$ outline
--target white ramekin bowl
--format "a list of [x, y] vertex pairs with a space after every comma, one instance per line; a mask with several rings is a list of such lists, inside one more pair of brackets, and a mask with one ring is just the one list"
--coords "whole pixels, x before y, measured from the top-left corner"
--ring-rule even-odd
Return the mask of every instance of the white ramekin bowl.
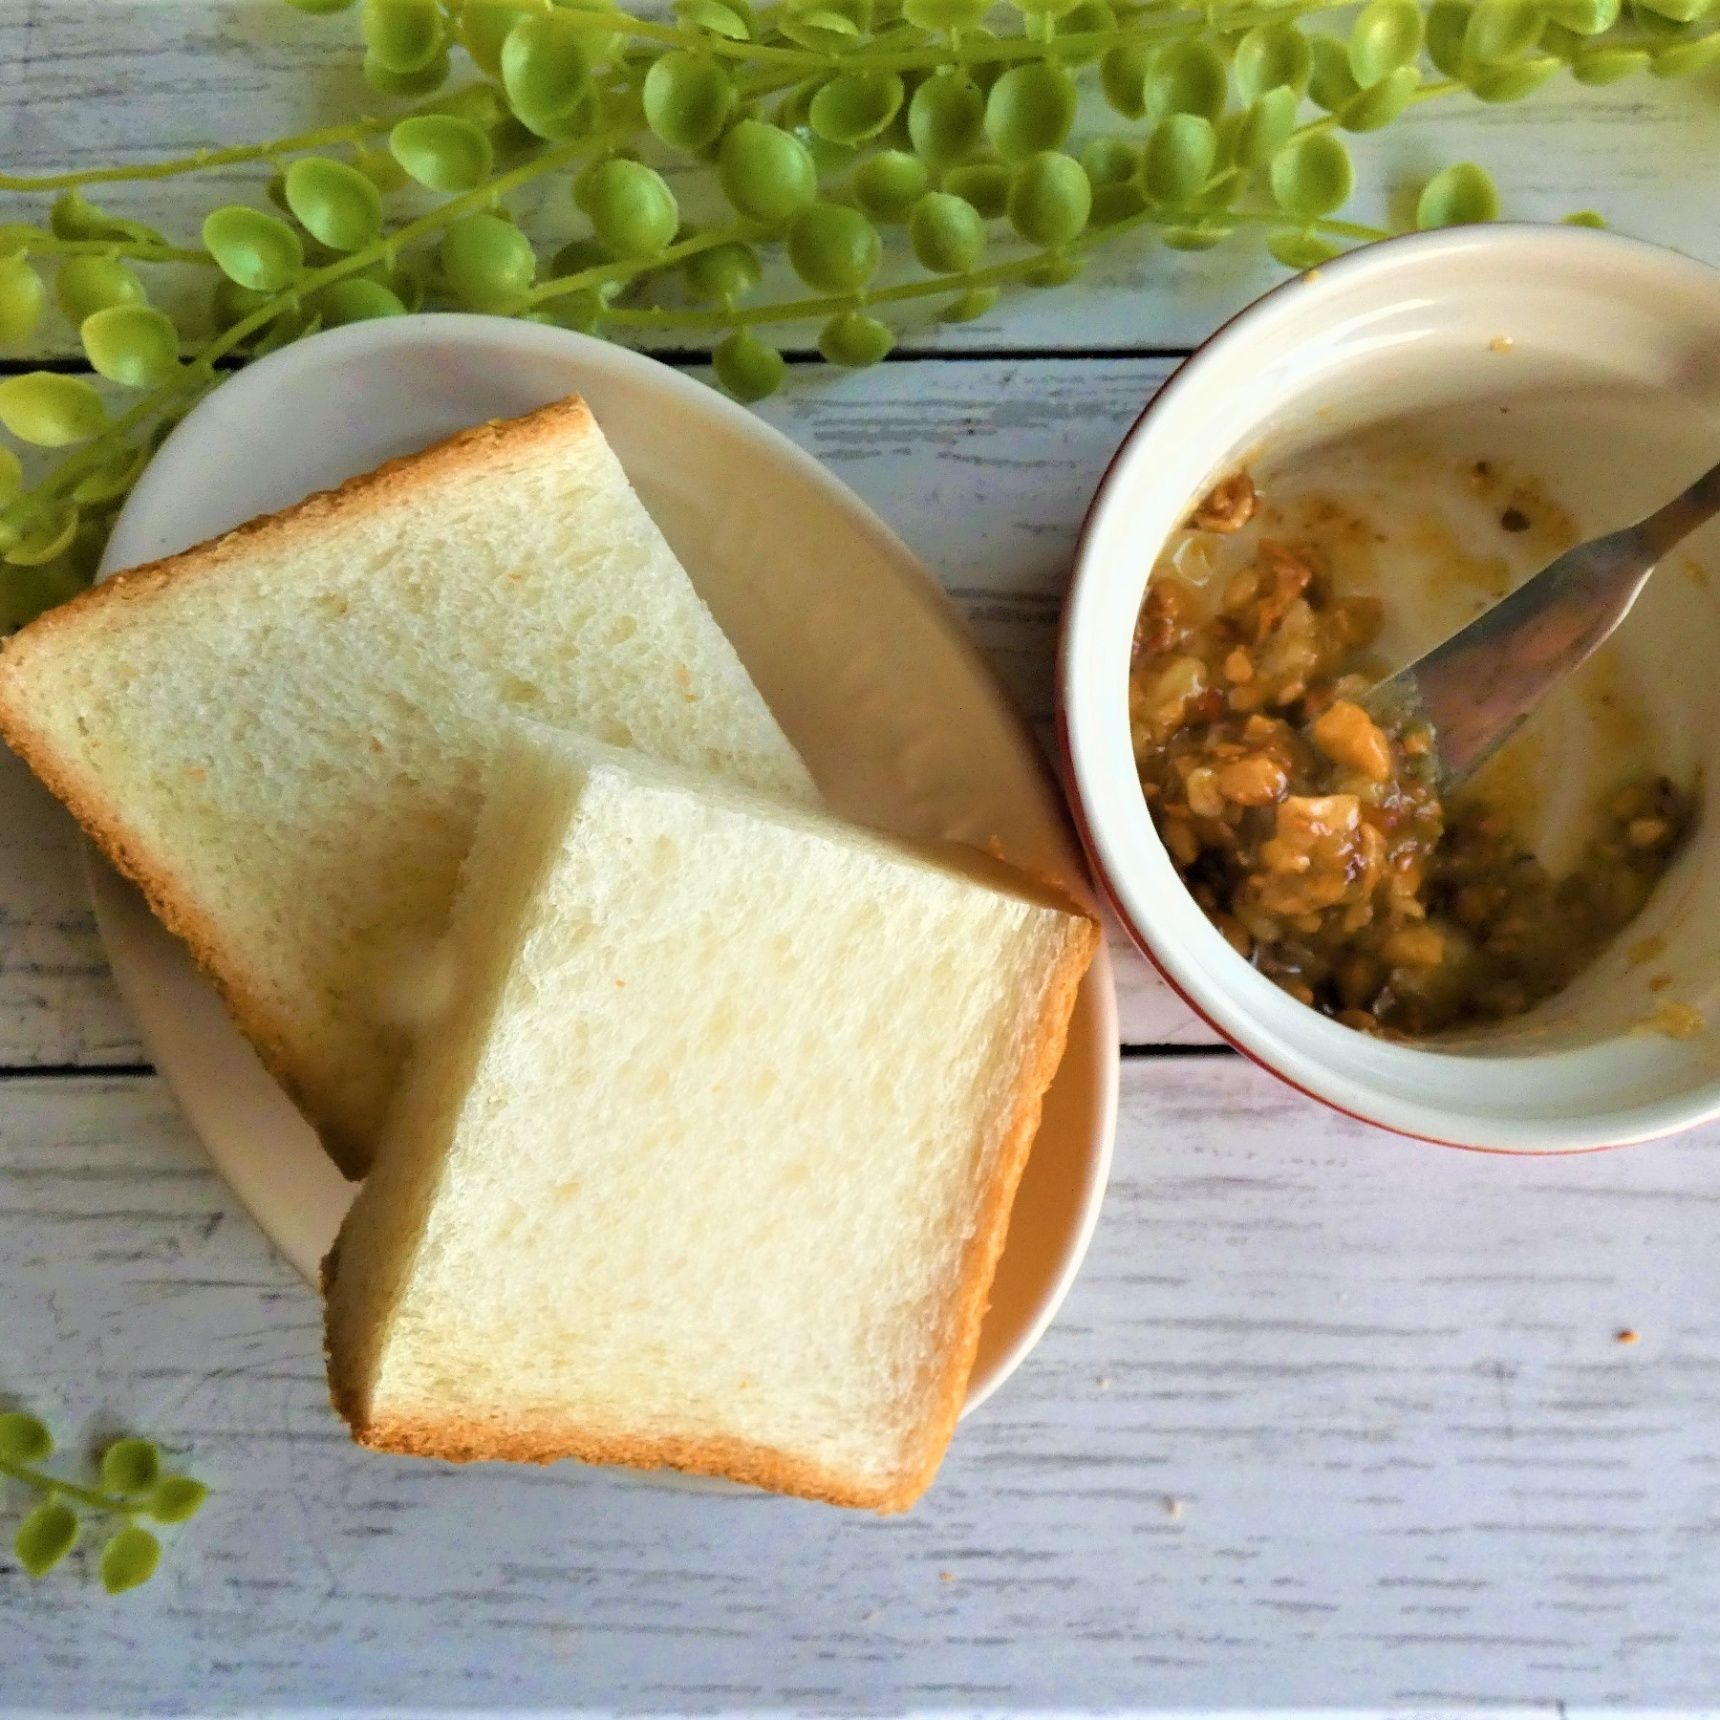
[[[1640, 918], [1575, 984], [1521, 1021], [1420, 1047], [1362, 1036], [1295, 1002], [1230, 948], [1185, 890], [1153, 828], [1135, 773], [1126, 690], [1135, 620], [1156, 554], [1204, 488], [1229, 466], [1267, 454], [1276, 461], [1370, 426], [1435, 427], [1456, 453], [1503, 447], [1539, 474], [1588, 536], [1647, 511], [1720, 457], [1720, 273], [1672, 252], [1587, 229], [1500, 225], [1418, 235], [1370, 247], [1285, 284], [1228, 324], [1163, 387], [1126, 438], [1093, 501], [1079, 549], [1060, 645], [1060, 726], [1073, 802], [1096, 873], [1126, 929], [1171, 984], [1225, 1038], [1291, 1084], [1346, 1112], [1405, 1134], [1476, 1149], [1549, 1153], [1623, 1144], [1683, 1129], [1720, 1114], [1720, 824], [1702, 786], [1720, 779], [1720, 577], [1720, 532], [1710, 528], [1652, 582], [1618, 640], [1633, 692], [1649, 715], [1664, 766], [1699, 788], [1698, 828]], [[1645, 1026], [1660, 998], [1694, 1005], [1706, 1024], [1693, 1038], [1674, 1039]], [[1631, 964], [1630, 950], [1648, 937], [1665, 941], [1656, 962]]]

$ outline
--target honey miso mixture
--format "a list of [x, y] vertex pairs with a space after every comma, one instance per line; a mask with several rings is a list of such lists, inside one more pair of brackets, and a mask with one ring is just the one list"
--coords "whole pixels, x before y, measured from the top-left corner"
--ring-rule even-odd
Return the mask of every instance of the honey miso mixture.
[[[1582, 858], [1568, 874], [1555, 878], [1516, 833], [1509, 818], [1468, 789], [1443, 804], [1433, 782], [1431, 733], [1417, 724], [1381, 726], [1357, 700], [1384, 670], [1369, 652], [1384, 619], [1378, 595], [1339, 588], [1321, 546], [1318, 509], [1300, 518], [1301, 535], [1258, 535], [1251, 559], [1237, 571], [1217, 575], [1201, 541], [1242, 531], [1263, 507], [1250, 475], [1239, 472], [1210, 491], [1153, 572], [1137, 625], [1130, 685], [1131, 726], [1141, 780], [1157, 829], [1194, 898], [1240, 954], [1297, 999], [1358, 1030], [1407, 1037], [1520, 1014], [1565, 986], [1641, 908], [1677, 850], [1691, 817], [1688, 798], [1662, 777], [1630, 779], [1604, 799]], [[1535, 527], [1524, 507], [1512, 501], [1499, 514], [1505, 532]], [[1326, 510], [1329, 530], [1355, 528], [1336, 508]], [[1490, 478], [1486, 462], [1476, 463], [1475, 482]]]

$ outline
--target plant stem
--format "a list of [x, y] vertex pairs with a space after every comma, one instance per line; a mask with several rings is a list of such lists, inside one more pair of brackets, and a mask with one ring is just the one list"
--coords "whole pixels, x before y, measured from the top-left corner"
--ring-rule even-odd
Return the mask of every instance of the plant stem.
[[90, 1507], [118, 1515], [131, 1515], [138, 1509], [138, 1505], [103, 1494], [25, 1465], [0, 1457], [0, 1474], [8, 1475], [46, 1494], [62, 1493]]
[[206, 388], [213, 382], [215, 363], [295, 303], [327, 286], [387, 260], [400, 249], [466, 215], [490, 208], [496, 198], [543, 174], [613, 144], [631, 132], [631, 120], [589, 138], [552, 145], [521, 164], [452, 199], [362, 249], [296, 278], [291, 285], [211, 340], [174, 378], [153, 391], [52, 471], [47, 478], [0, 511], [0, 524], [18, 533], [92, 471], [96, 470], [130, 431], [195, 388]]
[[752, 237], [752, 230], [737, 227], [700, 234], [673, 244], [647, 258], [620, 259], [540, 283], [527, 294], [526, 305], [533, 306], [552, 299], [613, 282], [627, 282], [675, 265], [689, 257], [734, 241]]
[[291, 135], [255, 145], [199, 150], [188, 156], [158, 162], [34, 175], [0, 174], [0, 191], [41, 192], [76, 188], [91, 184], [166, 179], [222, 166], [248, 162], [344, 142], [354, 142], [392, 126], [394, 120], [365, 116], [357, 120]]
[[1279, 211], [1147, 210], [1085, 233], [1064, 247], [1041, 251], [962, 274], [901, 283], [874, 291], [833, 295], [727, 310], [605, 309], [601, 320], [628, 328], [706, 330], [820, 319], [848, 309], [963, 293], [974, 289], [1020, 281], [1073, 252], [1090, 250], [1125, 232], [1151, 225], [1177, 226], [1245, 224], [1308, 228], [1366, 243], [1389, 237], [1383, 229], [1328, 218], [1303, 224]]
[[[815, 71], [931, 69], [958, 61], [967, 65], [1097, 53], [1124, 42], [1147, 41], [1176, 36], [1204, 23], [1204, 14], [1183, 10], [1142, 25], [1076, 33], [1043, 41], [1027, 35], [994, 38], [966, 37], [958, 55], [946, 45], [931, 44], [902, 50], [821, 51], [730, 39], [625, 15], [605, 16], [604, 24], [622, 34], [729, 58], [766, 61]], [[1343, 0], [1284, 0], [1280, 3], [1240, 7], [1224, 15], [1226, 29], [1242, 30], [1257, 24], [1275, 22], [1333, 8]]]
[[20, 254], [63, 257], [90, 256], [117, 258], [140, 262], [212, 264], [213, 260], [205, 250], [150, 242], [97, 239], [89, 240], [64, 240], [52, 235], [44, 235], [40, 238], [32, 237], [24, 243]]

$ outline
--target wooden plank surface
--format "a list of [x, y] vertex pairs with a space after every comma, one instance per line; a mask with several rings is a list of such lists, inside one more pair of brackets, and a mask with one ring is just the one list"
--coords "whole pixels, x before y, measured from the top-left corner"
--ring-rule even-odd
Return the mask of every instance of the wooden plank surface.
[[[0, 1711], [479, 1709], [1069, 1712], [1314, 1707], [1447, 1716], [1479, 1706], [1554, 1716], [1710, 1702], [1720, 1685], [1720, 1467], [1711, 1433], [1720, 1405], [1720, 1130], [1595, 1158], [1517, 1163], [1408, 1145], [1331, 1116], [1227, 1055], [1129, 1057], [1115, 1179], [1090, 1261], [1063, 1314], [1019, 1376], [962, 1431], [934, 1494], [906, 1520], [878, 1521], [750, 1495], [697, 1493], [575, 1469], [458, 1471], [356, 1452], [325, 1405], [316, 1304], [232, 1201], [156, 1080], [73, 1073], [142, 1059], [94, 938], [69, 824], [10, 759], [0, 759], [0, 1397], [50, 1414], [71, 1443], [131, 1427], [181, 1443], [219, 1493], [151, 1587], [118, 1603], [100, 1599], [83, 1564], [38, 1587], [0, 1562]], [[1026, 296], [979, 323], [912, 337], [941, 356], [847, 377], [800, 370], [766, 414], [856, 487], [941, 575], [1041, 733], [1049, 713], [1051, 645], [1076, 522], [1112, 448], [1171, 361], [1272, 277], [1246, 246], [1191, 259], [1140, 246], [1099, 267], [1081, 291]], [[310, 20], [273, 0], [218, 4], [0, 0], [0, 163], [19, 169], [148, 156], [293, 130], [360, 99], [351, 16]], [[1627, 229], [1720, 261], [1710, 167], [1720, 156], [1720, 80], [1548, 91], [1522, 107], [1425, 116], [1361, 144], [1364, 214], [1453, 157], [1483, 160], [1516, 215], [1601, 207]], [[1198, 1044], [1206, 1033], [1126, 954], [1119, 962], [1125, 1040]], [[112, 195], [113, 206], [189, 234], [210, 193], [185, 181]], [[221, 195], [255, 196], [255, 176], [231, 175]]]
[[1021, 1373], [961, 1431], [934, 1492], [908, 1518], [883, 1520], [736, 1492], [704, 1495], [579, 1468], [464, 1470], [361, 1453], [346, 1442], [323, 1397], [317, 1306], [241, 1215], [153, 1080], [10, 1081], [0, 1104], [0, 1238], [8, 1304], [0, 1383], [78, 1439], [131, 1427], [175, 1442], [218, 1492], [152, 1586], [116, 1604], [98, 1596], [82, 1563], [39, 1586], [0, 1571], [0, 1710], [475, 1709], [883, 1711], [1340, 1707], [1445, 1716], [1482, 1701], [1544, 1712], [1707, 1702], [1720, 1685], [1720, 1471], [1712, 1431], [1720, 1411], [1720, 1131], [1611, 1154], [1530, 1163], [1396, 1142], [1301, 1103], [1234, 1057], [1130, 1060], [1115, 1181], [1088, 1265], [1063, 1314]]
[[[901, 534], [950, 589], [1015, 698], [1048, 742], [1053, 704], [1053, 660], [1058, 616], [1080, 518], [1117, 442], [1173, 366], [1168, 359], [963, 360], [888, 365], [847, 377], [798, 368], [791, 387], [764, 406], [764, 414], [860, 493]], [[118, 1004], [90, 919], [71, 825], [10, 757], [0, 753], [0, 1066], [128, 1063], [144, 1056]], [[1113, 935], [1124, 1041], [1139, 1044], [1211, 1042], [1212, 1035], [1164, 986], [1118, 932]]]
[[[10, 0], [0, 8], [0, 161], [13, 171], [50, 171], [70, 165], [142, 160], [281, 135], [381, 105], [362, 83], [352, 14], [310, 20], [276, 0], [207, 5], [131, 0]], [[1454, 159], [1477, 159], [1498, 177], [1508, 216], [1554, 220], [1574, 210], [1597, 208], [1623, 230], [1720, 262], [1720, 226], [1712, 219], [1710, 165], [1720, 153], [1720, 106], [1714, 74], [1692, 82], [1664, 84], [1643, 76], [1606, 90], [1584, 90], [1563, 78], [1524, 103], [1494, 108], [1466, 100], [1432, 102], [1381, 134], [1355, 139], [1361, 187], [1352, 212], [1360, 220], [1384, 223], [1413, 188]], [[1256, 236], [1196, 257], [1131, 240], [1095, 267], [1079, 292], [1018, 293], [987, 318], [959, 327], [918, 326], [907, 344], [942, 349], [1163, 349], [1189, 346], [1283, 273], [1264, 256]], [[102, 200], [161, 226], [180, 242], [191, 244], [212, 197], [258, 199], [261, 174], [249, 167], [214, 176], [104, 191]], [[527, 199], [528, 224], [549, 235], [572, 222], [563, 184], [540, 200]], [[792, 343], [810, 347], [815, 329], [800, 327]], [[1115, 120], [1095, 112], [1091, 125], [1106, 130]], [[672, 335], [671, 345], [696, 344], [696, 337]], [[64, 346], [70, 333], [62, 328], [48, 343]]]

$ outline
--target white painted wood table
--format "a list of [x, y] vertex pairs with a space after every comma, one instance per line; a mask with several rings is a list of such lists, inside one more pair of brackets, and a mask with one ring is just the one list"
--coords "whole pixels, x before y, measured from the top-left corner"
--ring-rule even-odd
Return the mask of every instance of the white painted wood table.
[[[1091, 1259], [1061, 1318], [1019, 1376], [961, 1431], [933, 1494], [907, 1519], [876, 1520], [758, 1496], [700, 1496], [577, 1468], [462, 1471], [357, 1452], [325, 1403], [316, 1303], [239, 1210], [146, 1062], [104, 967], [65, 819], [10, 760], [0, 761], [0, 1400], [29, 1404], [72, 1436], [135, 1427], [180, 1445], [219, 1491], [151, 1587], [109, 1602], [82, 1568], [35, 1585], [0, 1558], [0, 1710], [1153, 1710], [1338, 1706], [1443, 1715], [1475, 1704], [1546, 1712], [1706, 1703], [1720, 1681], [1720, 1130], [1600, 1157], [1522, 1163], [1415, 1146], [1337, 1119], [1216, 1049], [1134, 959], [1122, 960], [1127, 1050], [1115, 1178]], [[945, 578], [1029, 711], [1047, 717], [1052, 630], [1076, 520], [1114, 442], [1187, 345], [1269, 278], [1253, 259], [1146, 254], [1114, 264], [1091, 289], [1033, 297], [862, 376], [800, 372], [766, 413], [873, 502]], [[310, 21], [279, 7], [0, 0], [0, 160], [19, 169], [142, 156], [296, 129], [353, 88], [349, 20]], [[1375, 199], [1440, 159], [1475, 155], [1498, 172], [1511, 212], [1540, 217], [1595, 205], [1629, 229], [1720, 260], [1713, 202], [1720, 151], [1720, 84], [1641, 84], [1406, 126], [1376, 151]], [[171, 183], [121, 206], [183, 228], [197, 193]]]

